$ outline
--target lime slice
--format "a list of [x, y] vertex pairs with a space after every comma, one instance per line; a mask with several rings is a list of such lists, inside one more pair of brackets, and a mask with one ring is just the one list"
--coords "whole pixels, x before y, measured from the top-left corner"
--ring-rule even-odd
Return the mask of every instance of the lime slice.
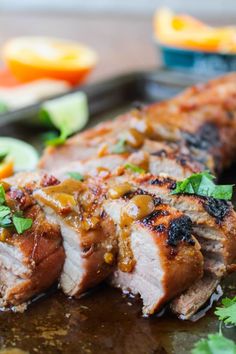
[[38, 154], [34, 147], [20, 140], [8, 137], [0, 137], [0, 151], [6, 151], [7, 155], [6, 160], [11, 159], [14, 161], [14, 171], [17, 172], [25, 170], [32, 170], [36, 167], [38, 160]]
[[7, 107], [6, 103], [1, 100], [0, 101], [0, 113], [4, 113], [8, 111], [8, 107]]
[[68, 136], [80, 130], [85, 126], [88, 121], [89, 113], [87, 98], [84, 92], [75, 92], [65, 96], [47, 101], [42, 104], [40, 112], [39, 111], [41, 121], [48, 125], [52, 125], [58, 129], [64, 136]]

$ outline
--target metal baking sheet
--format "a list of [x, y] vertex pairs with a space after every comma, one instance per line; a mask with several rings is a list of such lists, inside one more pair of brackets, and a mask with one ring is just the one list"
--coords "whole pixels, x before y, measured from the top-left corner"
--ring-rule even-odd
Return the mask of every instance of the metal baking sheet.
[[[0, 313], [0, 348], [19, 348], [27, 353], [70, 354], [163, 354], [186, 354], [190, 352], [194, 342], [210, 333], [218, 331], [219, 323], [215, 317], [212, 309], [203, 318], [196, 322], [181, 321], [167, 311], [163, 316], [156, 315], [150, 318], [143, 318], [141, 314], [141, 306], [138, 300], [122, 295], [118, 290], [110, 288], [107, 284], [103, 284], [79, 299], [68, 299], [58, 290], [54, 288], [40, 298], [35, 300], [24, 313], [17, 313], [5, 312]], [[88, 96], [90, 112], [90, 126], [105, 119], [112, 118], [133, 106], [134, 102], [148, 103], [168, 98], [176, 94], [188, 86], [203, 80], [202, 78], [163, 70], [135, 73], [118, 77], [97, 84], [85, 86], [81, 88]], [[39, 109], [39, 104], [0, 116], [1, 134], [18, 137], [36, 145], [39, 149], [42, 148], [41, 137], [42, 130], [38, 125], [24, 124], [35, 118]], [[224, 294], [230, 296], [236, 295], [236, 277], [230, 276], [223, 285]], [[229, 171], [226, 171], [222, 179], [228, 183], [236, 182], [234, 168]], [[236, 329], [227, 329], [227, 336], [236, 337]]]

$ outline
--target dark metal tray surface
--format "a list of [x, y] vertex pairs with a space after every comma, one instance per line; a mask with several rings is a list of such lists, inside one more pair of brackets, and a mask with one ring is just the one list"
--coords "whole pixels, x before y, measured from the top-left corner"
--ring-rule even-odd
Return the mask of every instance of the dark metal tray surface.
[[[162, 317], [156, 315], [148, 319], [141, 316], [141, 304], [136, 300], [123, 295], [118, 290], [110, 288], [107, 284], [103, 284], [79, 299], [68, 299], [58, 290], [52, 289], [44, 296], [34, 301], [25, 313], [18, 313], [4, 312], [0, 313], [0, 348], [7, 348], [17, 347], [29, 353], [70, 354], [183, 354], [190, 353], [194, 342], [210, 333], [218, 331], [219, 323], [211, 309], [205, 317], [196, 322], [181, 321], [167, 311]], [[188, 86], [203, 80], [202, 78], [174, 72], [156, 71], [129, 74], [114, 78], [102, 83], [85, 86], [79, 89], [84, 91], [88, 96], [90, 112], [90, 126], [105, 119], [112, 118], [131, 107], [136, 102], [148, 103], [168, 98], [176, 94]], [[6, 114], [0, 116], [1, 135], [8, 135], [18, 137], [30, 142], [40, 148], [42, 147], [40, 135], [43, 131], [36, 125], [24, 125], [26, 121], [37, 115], [39, 104]], [[230, 276], [223, 285], [225, 295], [232, 296], [236, 295], [236, 277]], [[236, 182], [235, 174], [231, 170], [224, 173], [223, 180], [228, 183]], [[227, 332], [227, 337], [236, 338], [236, 329], [222, 329]]]

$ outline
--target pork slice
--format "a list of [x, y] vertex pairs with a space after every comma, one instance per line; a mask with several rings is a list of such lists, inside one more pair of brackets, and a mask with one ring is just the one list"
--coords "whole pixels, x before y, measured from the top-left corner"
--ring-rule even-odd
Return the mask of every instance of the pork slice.
[[[155, 103], [140, 109], [133, 110], [120, 116], [113, 121], [103, 123], [85, 132], [78, 134], [70, 139], [64, 145], [46, 149], [38, 167], [51, 171], [59, 168], [69, 161], [83, 161], [96, 156], [101, 147], [103, 151], [107, 150], [111, 152], [110, 148], [121, 138], [125, 138], [134, 149], [145, 148], [145, 138], [160, 142], [177, 143], [184, 146], [193, 159], [213, 171], [219, 172], [233, 161], [236, 149], [234, 138], [236, 127], [236, 106], [235, 102], [236, 90], [234, 82], [235, 73], [218, 80], [213, 80], [206, 84], [191, 88], [175, 98], [162, 102]], [[130, 135], [139, 136], [134, 143]]]
[[[122, 218], [125, 208], [132, 208], [129, 203], [134, 199], [127, 200], [121, 199], [117, 200], [107, 200], [104, 204], [104, 209], [117, 226], [119, 243], [119, 252], [124, 256], [122, 249], [123, 237], [129, 240], [129, 245], [133, 259], [133, 268], [126, 271], [121, 263], [111, 277], [111, 284], [116, 287], [120, 288], [123, 292], [138, 295], [142, 298], [143, 304], [143, 315], [150, 315], [159, 310], [166, 303], [189, 287], [196, 279], [200, 279], [202, 275], [202, 270], [203, 260], [199, 244], [191, 235], [191, 224], [190, 219], [168, 206], [160, 203], [150, 214], [140, 220], [134, 221], [129, 225], [128, 236], [123, 234], [125, 226], [122, 223]], [[126, 264], [126, 259], [122, 261]]]
[[[201, 197], [196, 195], [175, 195], [171, 193], [175, 185], [175, 181], [169, 178], [159, 177], [146, 176], [135, 179], [135, 186], [142, 185], [142, 189], [157, 195], [163, 199], [163, 201], [173, 206], [184, 213], [185, 215], [189, 216], [193, 223], [193, 231], [200, 244], [204, 258], [204, 266], [205, 274], [213, 279], [209, 286], [212, 290], [212, 284], [218, 284], [214, 279], [218, 279], [218, 283], [227, 273], [235, 270], [236, 260], [236, 215], [231, 203], [225, 201], [212, 198]], [[180, 316], [190, 317], [196, 309], [201, 307], [208, 299], [210, 290], [203, 293], [198, 303], [192, 308], [193, 312], [188, 311], [188, 316], [183, 302], [178, 303], [177, 299], [174, 306], [180, 311]], [[198, 290], [201, 292], [201, 285]], [[190, 288], [190, 294], [193, 293]], [[182, 313], [180, 310], [182, 305]], [[190, 295], [187, 291], [187, 296]]]
[[40, 207], [36, 205], [26, 207], [28, 208], [24, 212], [24, 216], [32, 219], [33, 223], [32, 227], [20, 235], [15, 232], [1, 229], [0, 254], [0, 283], [1, 305], [2, 309], [10, 307], [16, 310], [20, 310], [25, 309], [25, 303], [33, 297], [45, 291], [53, 284], [57, 281], [60, 275], [64, 261], [64, 251], [62, 247], [60, 231], [58, 226], [47, 221]]
[[220, 278], [205, 274], [202, 278], [197, 281], [178, 297], [171, 302], [171, 308], [173, 312], [177, 314], [180, 319], [185, 320], [189, 319], [194, 318], [193, 316], [212, 295], [216, 291], [218, 284], [219, 286]]
[[60, 226], [66, 258], [60, 280], [61, 289], [68, 295], [73, 296], [79, 296], [106, 278], [113, 270], [115, 262], [117, 249], [116, 238], [116, 234], [114, 224], [108, 216], [103, 211], [101, 207], [101, 201], [103, 197], [103, 191], [99, 186], [91, 185], [86, 185], [78, 181], [69, 179], [56, 186], [39, 189], [34, 192], [34, 197], [44, 210], [48, 219]]
[[101, 152], [101, 149], [105, 151], [110, 147], [114, 146], [119, 138], [119, 134], [122, 130], [126, 130], [128, 123], [126, 117], [123, 118], [118, 121], [109, 121], [101, 123], [94, 127], [76, 135], [66, 141], [63, 145], [55, 147], [49, 147], [45, 150], [39, 163], [39, 168], [45, 170], [53, 172], [53, 171], [62, 167], [67, 163], [71, 161], [83, 161], [88, 159], [92, 157], [99, 156]]
[[201, 243], [203, 249], [207, 254], [214, 253], [221, 254], [225, 269], [225, 272], [234, 270], [236, 261], [236, 215], [232, 203], [224, 200], [219, 200], [209, 197], [204, 197], [196, 195], [186, 194], [172, 194], [172, 191], [175, 187], [175, 180], [170, 178], [160, 177], [156, 177], [150, 176], [143, 176], [134, 179], [135, 183], [139, 182], [135, 185], [141, 185], [143, 189], [151, 193], [155, 193], [163, 199], [163, 201], [171, 205], [190, 217], [193, 223], [193, 227], [194, 233]]
[[115, 154], [109, 154], [99, 157], [93, 157], [86, 160], [69, 162], [53, 172], [55, 176], [61, 180], [67, 179], [70, 172], [77, 172], [85, 176], [90, 176], [95, 177], [100, 175], [105, 176], [120, 169], [121, 167], [131, 163], [138, 166], [151, 174], [159, 174], [170, 175], [177, 179], [182, 179], [202, 170], [203, 166], [191, 160], [189, 156], [180, 152], [174, 152], [176, 151], [169, 152], [169, 147], [165, 148], [165, 144], [156, 143], [156, 147], [153, 149], [153, 153], [143, 150], [143, 149], [133, 153]]

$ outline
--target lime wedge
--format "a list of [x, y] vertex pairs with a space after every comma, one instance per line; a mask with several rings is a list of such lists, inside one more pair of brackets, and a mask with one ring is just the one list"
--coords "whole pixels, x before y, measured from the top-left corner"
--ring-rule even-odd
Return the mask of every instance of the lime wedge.
[[87, 98], [84, 92], [75, 92], [65, 96], [47, 101], [42, 104], [41, 109], [39, 113], [40, 118], [42, 122], [55, 127], [65, 136], [68, 136], [80, 130], [85, 126], [88, 121], [89, 113]]
[[6, 103], [1, 100], [0, 101], [0, 113], [4, 113], [8, 111], [8, 107], [7, 107]]
[[0, 137], [0, 151], [6, 151], [7, 155], [6, 160], [10, 159], [14, 161], [14, 171], [17, 172], [27, 170], [32, 170], [36, 167], [38, 160], [38, 154], [34, 147], [20, 140], [8, 137]]

